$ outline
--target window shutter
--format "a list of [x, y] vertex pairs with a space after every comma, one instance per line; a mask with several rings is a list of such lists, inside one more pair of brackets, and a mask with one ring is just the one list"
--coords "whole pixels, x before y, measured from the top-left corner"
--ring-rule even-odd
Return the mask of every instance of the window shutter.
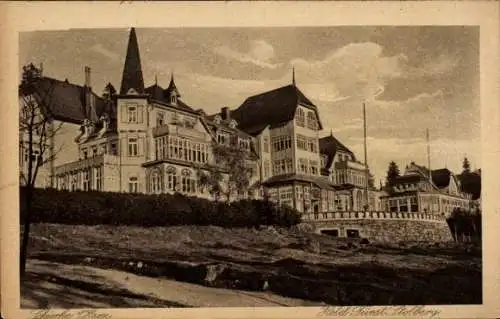
[[137, 141], [138, 147], [138, 156], [142, 156], [144, 155], [144, 151], [145, 139], [142, 137], [138, 137]]
[[125, 105], [123, 105], [121, 109], [121, 121], [124, 123], [128, 122], [127, 121], [127, 117], [128, 107]]
[[139, 106], [137, 107], [138, 115], [138, 123], [143, 123], [143, 118], [144, 108], [143, 106]]

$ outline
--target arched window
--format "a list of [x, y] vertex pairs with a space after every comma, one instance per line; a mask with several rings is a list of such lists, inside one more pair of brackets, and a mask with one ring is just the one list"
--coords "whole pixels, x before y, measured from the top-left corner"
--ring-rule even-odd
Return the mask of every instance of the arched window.
[[181, 191], [184, 193], [192, 193], [196, 192], [196, 180], [194, 176], [190, 170], [186, 169], [183, 169], [181, 175]]
[[175, 167], [171, 166], [169, 167], [168, 167], [166, 172], [167, 176], [167, 189], [174, 191], [176, 190], [177, 178], [177, 172]]
[[162, 192], [162, 177], [159, 171], [157, 170], [155, 170], [151, 173], [150, 178], [150, 187], [151, 193], [156, 194], [158, 194]]

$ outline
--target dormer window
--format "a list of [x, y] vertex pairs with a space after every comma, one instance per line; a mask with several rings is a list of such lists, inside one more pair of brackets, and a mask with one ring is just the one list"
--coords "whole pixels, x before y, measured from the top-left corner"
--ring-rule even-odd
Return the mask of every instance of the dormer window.
[[224, 132], [218, 132], [217, 135], [217, 141], [218, 143], [223, 145], [225, 144], [229, 144], [229, 134], [228, 134]]
[[230, 121], [229, 126], [229, 127], [234, 129], [235, 127], [236, 129], [237, 123], [234, 119]]
[[247, 149], [249, 148], [249, 141], [245, 139], [240, 139], [239, 142], [239, 147], [246, 150]]
[[171, 104], [176, 105], [177, 103], [177, 97], [175, 93], [172, 93], [171, 98], [170, 96], [170, 100]]
[[139, 93], [134, 89], [132, 88], [128, 90], [127, 95], [136, 95]]
[[221, 116], [220, 115], [216, 115], [214, 118], [214, 123], [216, 124], [220, 124], [222, 120]]

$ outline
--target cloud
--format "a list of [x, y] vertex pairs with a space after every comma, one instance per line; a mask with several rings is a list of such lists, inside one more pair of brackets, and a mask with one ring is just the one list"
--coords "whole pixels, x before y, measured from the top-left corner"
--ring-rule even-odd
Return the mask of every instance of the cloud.
[[276, 69], [277, 67], [281, 66], [281, 63], [271, 63], [275, 55], [273, 46], [263, 40], [256, 40], [251, 42], [251, 46], [249, 51], [245, 53], [234, 50], [227, 46], [221, 46], [214, 49], [215, 53], [224, 57], [245, 63], [250, 63], [258, 66], [264, 68]]
[[91, 50], [104, 56], [113, 61], [119, 61], [120, 59], [120, 54], [118, 54], [105, 48], [102, 44], [97, 44], [89, 48]]
[[456, 57], [450, 56], [442, 55], [434, 59], [429, 61], [425, 63], [419, 67], [408, 67], [406, 71], [406, 77], [426, 77], [442, 75], [448, 73], [454, 69], [457, 65], [459, 61]]
[[363, 127], [363, 119], [359, 118], [354, 118], [343, 122], [341, 125], [336, 125], [329, 128], [324, 129], [327, 130], [329, 135], [330, 131], [336, 134], [340, 132], [351, 131], [360, 131]]
[[225, 106], [236, 108], [249, 96], [273, 89], [283, 84], [276, 80], [249, 80], [233, 79], [184, 71], [176, 72], [175, 77], [177, 86], [186, 102], [196, 108], [202, 108], [208, 113], [220, 111], [220, 107]]
[[[417, 67], [411, 66], [409, 59], [405, 54], [385, 55], [383, 46], [369, 41], [360, 43], [351, 43], [330, 52], [322, 60], [310, 60], [299, 58], [294, 59], [290, 62], [296, 69], [298, 75], [299, 83], [304, 83], [303, 88], [310, 88], [311, 98], [323, 101], [334, 101], [340, 98], [344, 100], [348, 98], [353, 98], [358, 100], [375, 101], [383, 93], [388, 82], [394, 79], [437, 76], [445, 74], [453, 70], [459, 61], [456, 57], [445, 55], [432, 59]], [[309, 83], [317, 83], [316, 87]], [[325, 90], [330, 93], [325, 94]]]
[[378, 107], [382, 109], [390, 109], [394, 111], [397, 107], [397, 110], [401, 111], [405, 109], [409, 111], [423, 111], [431, 109], [435, 105], [440, 104], [440, 102], [443, 97], [443, 91], [439, 89], [434, 92], [430, 93], [426, 92], [420, 93], [405, 100], [398, 101], [396, 100], [373, 100], [372, 106]]
[[315, 83], [322, 83], [336, 91], [337, 96], [341, 96], [346, 98], [353, 97], [364, 99], [374, 99], [382, 93], [388, 80], [393, 78], [402, 76], [405, 69], [404, 67], [408, 59], [405, 55], [401, 54], [392, 56], [383, 56], [383, 49], [380, 45], [370, 42], [363, 43], [351, 43], [328, 53], [324, 59], [311, 61], [300, 58], [292, 60], [291, 63], [297, 68], [297, 72], [301, 74], [301, 81], [306, 82], [311, 81]]

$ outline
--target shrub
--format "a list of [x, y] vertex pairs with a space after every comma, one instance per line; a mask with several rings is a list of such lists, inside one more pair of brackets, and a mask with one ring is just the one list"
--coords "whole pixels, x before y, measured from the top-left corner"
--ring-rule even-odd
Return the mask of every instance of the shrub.
[[[102, 224], [115, 225], [131, 225], [148, 227], [157, 226], [196, 225], [211, 225], [225, 227], [248, 227], [260, 225], [272, 225], [289, 227], [300, 223], [300, 213], [289, 207], [279, 207], [271, 202], [263, 200], [242, 200], [228, 204], [195, 197], [189, 197], [178, 193], [172, 194], [149, 195], [122, 193], [103, 192], [61, 191], [53, 189], [35, 189], [33, 197], [32, 210], [33, 222], [94, 225]], [[20, 191], [21, 205], [21, 223], [24, 219], [26, 191], [22, 187]]]

